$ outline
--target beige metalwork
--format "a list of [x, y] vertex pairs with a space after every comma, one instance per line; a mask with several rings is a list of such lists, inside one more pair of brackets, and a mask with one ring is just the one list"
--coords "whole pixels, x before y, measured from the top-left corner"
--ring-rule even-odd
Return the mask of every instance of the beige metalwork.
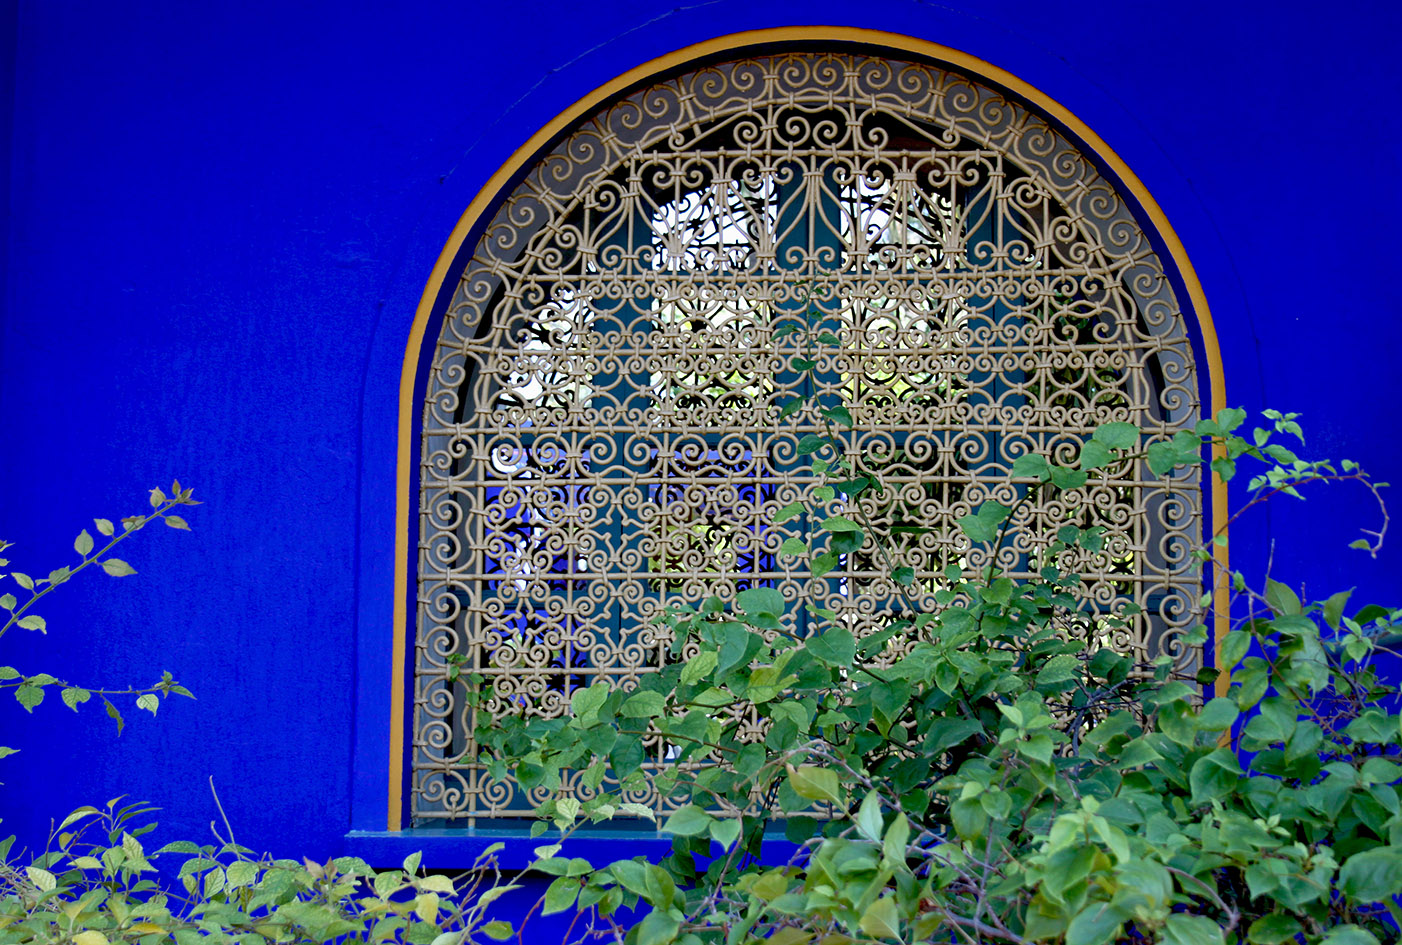
[[[912, 590], [930, 606], [948, 568], [976, 569], [988, 563], [953, 523], [988, 498], [1012, 504], [1011, 462], [1030, 449], [1072, 459], [1096, 424], [1127, 419], [1160, 438], [1192, 424], [1198, 413], [1197, 372], [1180, 308], [1157, 254], [1120, 196], [1073, 144], [1036, 115], [992, 89], [933, 65], [830, 52], [770, 55], [710, 65], [648, 87], [598, 112], [538, 161], [495, 214], [466, 266], [437, 338], [423, 415], [412, 805], [416, 823], [520, 816], [541, 799], [485, 775], [470, 736], [479, 712], [565, 713], [572, 690], [602, 677], [626, 685], [665, 660], [670, 640], [648, 621], [666, 606], [762, 584], [830, 609], [859, 632], [897, 607], [895, 590], [869, 543], [821, 578], [777, 550], [787, 537], [808, 538], [806, 516], [771, 525], [775, 511], [799, 499], [841, 513], [851, 500], [820, 486], [797, 445], [823, 426], [813, 402], [850, 411], [847, 459], [886, 484], [858, 500], [917, 578]], [[1200, 483], [1194, 471], [1163, 485], [1133, 463], [1031, 506], [1015, 520], [997, 563], [1016, 573], [1043, 567], [1050, 528], [1066, 520], [1108, 527], [1105, 551], [1057, 562], [1085, 574], [1088, 613], [1128, 599], [1145, 611], [1112, 639], [1127, 652], [1197, 658], [1180, 640], [1201, 585], [1188, 557], [1200, 534]], [[647, 786], [628, 799], [666, 810], [667, 801]], [[807, 632], [808, 610], [795, 605], [786, 619], [792, 632]], [[782, 421], [780, 409], [799, 393], [820, 395]], [[783, 333], [810, 316], [822, 324], [811, 333]], [[471, 686], [484, 700], [476, 710], [463, 697]]]

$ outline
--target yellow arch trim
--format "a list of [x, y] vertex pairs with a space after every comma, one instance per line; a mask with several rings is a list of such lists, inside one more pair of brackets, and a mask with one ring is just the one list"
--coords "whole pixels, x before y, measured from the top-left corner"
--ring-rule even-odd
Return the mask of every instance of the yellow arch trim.
[[[1205, 295], [1185, 250], [1163, 212], [1144, 185], [1110, 146], [1059, 102], [1005, 70], [966, 53], [915, 37], [871, 29], [829, 26], [794, 26], [738, 32], [695, 44], [646, 62], [604, 84], [565, 109], [522, 144], [485, 184], [459, 219], [430, 273], [409, 333], [400, 384], [396, 497], [391, 718], [387, 829], [402, 830], [402, 788], [404, 757], [404, 705], [407, 628], [404, 605], [409, 590], [408, 553], [411, 473], [413, 457], [414, 386], [426, 327], [449, 270], [474, 226], [517, 173], [537, 157], [549, 141], [611, 98], [649, 78], [706, 57], [769, 44], [795, 42], [836, 42], [860, 44], [879, 50], [909, 53], [991, 81], [1054, 117], [1107, 165], [1124, 189], [1134, 196], [1164, 243], [1186, 287], [1192, 312], [1196, 315], [1207, 362], [1212, 415], [1227, 406], [1219, 344]], [[1226, 524], [1225, 489], [1214, 480], [1212, 486], [1212, 533], [1220, 533]], [[1214, 629], [1218, 640], [1225, 631], [1228, 589], [1224, 578], [1213, 590], [1218, 624]], [[1213, 546], [1220, 574], [1227, 573], [1226, 548]], [[1225, 680], [1218, 679], [1218, 692], [1225, 692]]]

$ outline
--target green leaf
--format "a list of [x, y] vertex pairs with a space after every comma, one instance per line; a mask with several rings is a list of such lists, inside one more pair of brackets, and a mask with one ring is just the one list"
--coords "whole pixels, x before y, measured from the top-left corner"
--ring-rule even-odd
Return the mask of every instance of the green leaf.
[[19, 619], [17, 626], [24, 629], [37, 630], [41, 632], [46, 632], [46, 624], [45, 619], [37, 615], [27, 615]]
[[823, 521], [820, 527], [825, 530], [835, 533], [850, 532], [857, 532], [862, 531], [862, 526], [843, 516], [838, 515], [834, 515]]
[[1271, 914], [1260, 917], [1251, 924], [1247, 933], [1247, 941], [1253, 945], [1281, 945], [1292, 940], [1303, 930], [1300, 922], [1291, 916], [1279, 914]]
[[125, 726], [125, 721], [118, 709], [108, 700], [104, 697], [104, 702], [107, 714], [116, 722], [119, 738]]
[[76, 538], [73, 546], [75, 551], [80, 555], [86, 557], [91, 551], [94, 546], [94, 541], [91, 535], [84, 529]]
[[820, 577], [834, 569], [837, 565], [839, 560], [837, 555], [830, 552], [826, 552], [816, 556], [810, 561], [810, 572], [815, 577]]
[[781, 420], [785, 419], [792, 415], [802, 408], [806, 398], [798, 397], [794, 397], [785, 403], [780, 411], [779, 418]]
[[190, 531], [189, 526], [185, 520], [179, 516], [173, 515], [166, 515], [163, 518], [167, 526], [176, 529]]
[[676, 940], [680, 928], [678, 920], [666, 912], [654, 911], [647, 915], [638, 927], [636, 943], [640, 945], [669, 945]]
[[101, 565], [104, 571], [109, 575], [116, 577], [127, 576], [138, 573], [130, 565], [121, 559], [110, 558], [102, 561]]
[[654, 718], [662, 715], [665, 710], [665, 700], [661, 693], [650, 691], [637, 691], [624, 702], [620, 710], [620, 716], [627, 718]]
[[999, 526], [1012, 509], [993, 500], [987, 500], [981, 504], [976, 512], [964, 516], [957, 521], [961, 529], [975, 543], [991, 542], [996, 539]]
[[905, 586], [909, 586], [914, 582], [915, 576], [915, 572], [913, 568], [908, 566], [902, 566], [894, 569], [892, 573], [892, 578], [898, 585]]
[[230, 889], [235, 889], [253, 884], [256, 880], [258, 872], [258, 865], [252, 861], [242, 860], [231, 863], [226, 869], [226, 886]]
[[790, 537], [781, 544], [779, 551], [780, 556], [785, 557], [801, 556], [809, 551], [809, 547], [803, 539], [795, 537]]
[[[60, 831], [64, 830], [71, 825], [91, 816], [100, 815], [102, 812], [96, 808], [89, 806], [83, 806], [75, 810], [65, 817], [58, 827]], [[191, 852], [198, 852], [198, 847], [197, 849]]]
[[854, 818], [859, 833], [865, 838], [873, 842], [880, 842], [882, 834], [883, 819], [880, 798], [876, 789], [868, 792]]
[[1329, 597], [1323, 604], [1323, 612], [1327, 625], [1334, 630], [1338, 630], [1339, 628], [1344, 608], [1353, 591], [1352, 587], [1351, 589], [1339, 592]]
[[900, 939], [900, 922], [898, 906], [894, 897], [887, 896], [873, 902], [863, 913], [860, 920], [860, 927], [863, 932], [875, 938]]
[[1222, 482], [1229, 482], [1235, 477], [1237, 469], [1235, 461], [1229, 457], [1223, 456], [1218, 456], [1211, 461], [1210, 467], [1217, 475]]
[[1265, 596], [1267, 604], [1276, 615], [1281, 616], [1298, 615], [1302, 613], [1302, 605], [1300, 599], [1292, 589], [1281, 583], [1267, 578]]
[[1179, 450], [1171, 442], [1156, 442], [1150, 444], [1147, 449], [1147, 462], [1152, 472], [1157, 475], [1162, 476], [1172, 471], [1180, 462]]
[[1235, 669], [1247, 652], [1251, 643], [1251, 637], [1249, 633], [1239, 630], [1234, 630], [1226, 634], [1222, 639], [1219, 655], [1219, 669], [1225, 672]]
[[1079, 466], [1081, 470], [1089, 471], [1111, 465], [1116, 461], [1114, 456], [1106, 445], [1092, 439], [1083, 444], [1079, 457]]
[[1035, 686], [1040, 689], [1059, 686], [1074, 679], [1079, 662], [1075, 655], [1069, 654], [1060, 654], [1049, 659], [1037, 674]]
[[1098, 427], [1092, 434], [1092, 440], [1112, 449], [1125, 450], [1132, 449], [1138, 445], [1139, 439], [1139, 430], [1134, 424], [1120, 421], [1107, 423]]
[[805, 645], [808, 651], [825, 663], [835, 666], [851, 666], [856, 652], [856, 642], [850, 630], [842, 626], [833, 626], [822, 633], [807, 640]]
[[139, 709], [148, 711], [155, 715], [159, 707], [159, 699], [154, 693], [147, 693], [137, 697], [136, 704]]
[[972, 737], [983, 732], [983, 727], [977, 720], [967, 719], [945, 719], [936, 720], [931, 726], [925, 745], [926, 756], [936, 756]]
[[1247, 415], [1247, 411], [1240, 408], [1224, 408], [1219, 410], [1215, 418], [1216, 422], [1223, 433], [1229, 433], [1235, 430], [1245, 422]]
[[1088, 480], [1087, 472], [1054, 465], [1050, 470], [1050, 479], [1053, 485], [1060, 489], [1067, 490], [1075, 489], [1085, 485]]
[[758, 649], [758, 639], [741, 624], [731, 623], [724, 627], [720, 646], [718, 651], [717, 680], [723, 682], [731, 671], [744, 662]]
[[614, 862], [607, 868], [621, 887], [640, 896], [646, 896], [648, 889], [648, 868], [645, 864], [631, 860]]
[[10, 575], [22, 588], [33, 591], [34, 583], [31, 577], [24, 573], [15, 571]]
[[1120, 930], [1123, 920], [1115, 910], [1111, 909], [1107, 902], [1092, 902], [1080, 911], [1072, 920], [1067, 929], [1065, 941], [1067, 945], [1103, 945], [1111, 940]]
[[109, 520], [101, 518], [94, 519], [96, 527], [100, 534], [109, 537], [114, 534], [114, 528], [113, 523]]
[[844, 406], [839, 406], [823, 411], [823, 415], [830, 420], [836, 423], [849, 427], [853, 426], [853, 419], [849, 411]]
[[1192, 764], [1189, 779], [1193, 805], [1199, 805], [1227, 796], [1235, 790], [1242, 772], [1235, 755], [1229, 749], [1219, 748]]
[[849, 497], [857, 496], [872, 486], [872, 480], [864, 475], [854, 479], [834, 483], [833, 487], [835, 491]]
[[1046, 458], [1040, 454], [1028, 453], [1017, 457], [1012, 464], [1010, 475], [1015, 478], [1032, 478], [1042, 482], [1048, 481], [1051, 477], [1052, 473], [1050, 464]]
[[1320, 941], [1318, 945], [1380, 945], [1378, 939], [1370, 932], [1356, 925], [1348, 924], [1333, 927]]
[[33, 708], [42, 703], [44, 696], [43, 688], [26, 683], [17, 687], [15, 691], [15, 697], [27, 712], [32, 712]]
[[1235, 722], [1239, 715], [1238, 707], [1232, 700], [1220, 697], [1213, 699], [1206, 704], [1200, 712], [1196, 721], [1197, 728], [1201, 731], [1213, 732], [1226, 730]]
[[0, 597], [0, 607], [7, 611], [13, 611], [17, 603], [17, 599], [11, 594], [7, 593]]
[[911, 695], [910, 685], [901, 679], [890, 684], [873, 687], [872, 701], [880, 729], [884, 734], [902, 715]]
[[39, 867], [29, 866], [24, 869], [28, 878], [36, 887], [45, 892], [56, 889], [56, 879], [53, 874]]
[[705, 834], [709, 830], [713, 817], [702, 808], [694, 804], [689, 804], [680, 808], [671, 815], [662, 826], [662, 830], [680, 836], [695, 836]]
[[[338, 916], [337, 912], [327, 905], [310, 902], [293, 901], [278, 907], [278, 914], [305, 928], [302, 939], [320, 942], [331, 941], [358, 928]], [[437, 896], [432, 893], [418, 898], [415, 906], [416, 914], [422, 916], [427, 914], [431, 903], [435, 916], [437, 911]]]
[[775, 513], [773, 520], [774, 525], [781, 524], [799, 515], [804, 511], [805, 507], [802, 502], [794, 502], [782, 508]]
[[739, 607], [747, 614], [752, 615], [768, 614], [774, 616], [782, 616], [785, 610], [785, 602], [782, 594], [777, 589], [766, 587], [758, 587], [744, 590], [739, 592], [736, 599]]
[[1168, 918], [1163, 931], [1162, 945], [1224, 945], [1223, 931], [1217, 923], [1207, 917], [1181, 914], [1172, 914]]
[[505, 941], [509, 939], [513, 936], [513, 928], [510, 923], [503, 920], [493, 920], [486, 923], [481, 927], [481, 931], [488, 937], [498, 941]]
[[76, 687], [65, 688], [61, 692], [61, 697], [64, 703], [71, 709], [76, 712], [79, 705], [90, 700], [91, 695], [87, 690]]
[[727, 706], [735, 701], [733, 694], [719, 688], [712, 686], [694, 695], [691, 701], [693, 705], [705, 708], [719, 709]]
[[824, 437], [813, 434], [807, 434], [801, 438], [797, 445], [796, 449], [797, 455], [809, 455], [817, 452], [822, 449], [827, 445], [827, 441]]
[[1344, 863], [1339, 873], [1339, 889], [1349, 898], [1358, 902], [1381, 902], [1398, 894], [1402, 889], [1402, 848], [1394, 846], [1373, 848], [1350, 856]]
[[909, 820], [903, 811], [898, 811], [887, 828], [882, 842], [884, 855], [893, 862], [904, 862], [907, 855], [907, 846], [910, 835], [910, 827]]
[[607, 699], [610, 690], [608, 684], [601, 682], [597, 682], [589, 687], [575, 690], [571, 695], [570, 704], [573, 715], [581, 726], [587, 727], [597, 723], [599, 710]]
[[561, 876], [551, 882], [545, 893], [542, 914], [547, 915], [564, 911], [572, 907], [581, 888], [581, 883], [579, 877]]
[[843, 800], [838, 773], [832, 769], [808, 765], [795, 767], [790, 766], [788, 772], [789, 784], [796, 794], [805, 799], [841, 804]]
[[729, 850], [740, 837], [742, 830], [742, 824], [741, 819], [734, 817], [716, 818], [712, 820], [709, 829], [710, 836], [725, 849]]
[[716, 650], [701, 650], [683, 666], [681, 674], [681, 682], [685, 685], [693, 685], [706, 677], [715, 670], [718, 664], [718, 654]]

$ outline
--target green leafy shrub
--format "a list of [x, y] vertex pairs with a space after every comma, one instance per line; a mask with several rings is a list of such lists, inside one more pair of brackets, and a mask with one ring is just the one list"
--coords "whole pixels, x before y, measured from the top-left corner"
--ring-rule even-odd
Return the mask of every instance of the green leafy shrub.
[[[673, 853], [658, 864], [635, 858], [600, 866], [562, 855], [559, 841], [539, 848], [537, 869], [556, 877], [544, 899], [545, 912], [592, 908], [627, 945], [781, 945], [912, 942], [1220, 945], [1227, 942], [1364, 944], [1396, 939], [1402, 912], [1402, 735], [1394, 688], [1378, 678], [1372, 664], [1402, 613], [1370, 607], [1346, 617], [1348, 594], [1308, 602], [1270, 578], [1258, 593], [1241, 573], [1220, 574], [1236, 598], [1236, 621], [1218, 644], [1214, 669], [1177, 673], [1169, 656], [1140, 663], [1100, 643], [1126, 611], [1095, 619], [1078, 607], [1078, 576], [1047, 565], [1033, 580], [950, 568], [932, 611], [907, 604], [875, 634], [859, 638], [829, 613], [812, 607], [816, 630], [802, 639], [783, 632], [784, 598], [773, 588], [753, 588], [664, 616], [679, 660], [627, 689], [600, 682], [574, 693], [568, 717], [485, 719], [476, 732], [484, 762], [528, 788], [559, 789], [565, 769], [581, 771], [593, 797], [556, 796], [537, 812], [566, 836], [581, 825], [644, 811], [623, 798], [642, 783], [642, 745], [651, 736], [677, 747], [653, 782], [681, 805], [660, 827], [673, 837]], [[1281, 439], [1301, 436], [1294, 415], [1267, 412], [1267, 424], [1244, 435], [1245, 412], [1228, 410], [1169, 441], [1144, 444], [1133, 425], [1113, 422], [1095, 431], [1072, 468], [1027, 455], [1011, 470], [1024, 495], [1077, 486], [1124, 463], [1143, 461], [1160, 476], [1214, 451], [1213, 474], [1231, 480], [1242, 463], [1258, 463], [1243, 510], [1313, 483], [1351, 481], [1378, 490], [1356, 464], [1303, 461]], [[829, 545], [784, 549], [810, 556], [814, 575], [878, 537], [853, 501], [847, 513], [820, 520]], [[843, 416], [831, 409], [832, 428], [799, 444], [822, 474], [853, 496], [879, 482], [856, 483], [842, 447]], [[972, 542], [997, 547], [1016, 509], [990, 501], [958, 523]], [[1099, 548], [1101, 530], [1068, 524], [1058, 530], [1048, 552]], [[780, 828], [798, 850], [784, 865], [763, 861], [761, 841]], [[1187, 643], [1208, 646], [1214, 621], [1210, 593]], [[763, 737], [747, 736], [731, 710], [750, 710], [763, 721]], [[913, 573], [877, 544], [897, 584], [910, 584]], [[1356, 545], [1376, 553], [1387, 521], [1382, 528]], [[1196, 553], [1192, 567], [1214, 567], [1210, 547]], [[817, 513], [798, 505], [779, 516]]]
[[484, 913], [493, 900], [514, 887], [496, 882], [491, 849], [461, 878], [423, 874], [415, 853], [398, 869], [376, 871], [356, 858], [338, 858], [324, 864], [253, 856], [231, 839], [210, 846], [177, 841], [148, 853], [139, 839], [156, 826], [143, 820], [150, 809], [116, 800], [101, 809], [86, 806], [70, 814], [51, 836], [48, 850], [25, 867], [4, 864], [12, 839], [0, 842], [0, 943], [98, 945], [121, 943], [400, 941], [430, 945], [455, 945], [509, 937], [512, 929], [504, 922], [486, 920]]
[[[102, 945], [117, 943], [399, 941], [437, 945], [456, 945], [511, 936], [509, 923], [485, 918], [485, 910], [498, 897], [516, 887], [497, 881], [493, 846], [460, 878], [422, 874], [419, 853], [408, 857], [400, 870], [374, 870], [357, 858], [336, 858], [325, 864], [256, 856], [230, 838], [211, 845], [178, 840], [149, 853], [139, 839], [157, 826], [144, 818], [152, 809], [116, 799], [99, 808], [85, 806], [67, 816], [52, 833], [44, 853], [19, 863], [10, 861], [15, 837], [0, 840], [0, 943]], [[49, 593], [94, 565], [116, 578], [136, 573], [129, 564], [113, 555], [116, 546], [158, 519], [174, 529], [190, 529], [174, 508], [200, 504], [176, 481], [168, 495], [158, 488], [150, 491], [150, 513], [122, 518], [120, 533], [110, 520], [96, 519], [93, 527], [107, 541], [99, 547], [86, 529], [73, 542], [80, 561], [37, 580], [18, 570], [6, 575], [26, 598], [4, 593], [0, 605], [8, 614], [0, 638], [14, 628], [44, 632], [48, 624], [35, 610]], [[155, 713], [163, 696], [193, 696], [167, 672], [151, 687], [115, 689], [75, 684], [48, 673], [28, 674], [0, 665], [0, 690], [9, 689], [28, 713], [43, 702], [47, 689], [58, 689], [63, 703], [73, 710], [97, 696], [120, 731], [125, 723], [113, 697], [134, 697], [137, 708]], [[0, 758], [15, 752], [0, 746]]]

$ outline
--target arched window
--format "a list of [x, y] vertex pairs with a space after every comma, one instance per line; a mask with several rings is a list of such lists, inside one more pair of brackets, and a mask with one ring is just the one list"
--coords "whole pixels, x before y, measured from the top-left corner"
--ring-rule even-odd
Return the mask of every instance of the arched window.
[[[1151, 242], [1120, 195], [1074, 144], [1027, 107], [968, 77], [931, 64], [842, 51], [791, 51], [697, 66], [609, 103], [565, 135], [502, 200], [471, 251], [433, 349], [422, 418], [411, 816], [417, 824], [521, 816], [543, 798], [487, 776], [470, 737], [478, 714], [523, 709], [547, 718], [567, 711], [571, 692], [602, 677], [625, 685], [669, 659], [671, 641], [649, 621], [666, 606], [763, 585], [833, 613], [859, 633], [897, 605], [891, 580], [870, 546], [845, 551], [829, 572], [814, 577], [807, 558], [780, 554], [785, 539], [806, 537], [804, 516], [773, 525], [776, 511], [799, 500], [840, 513], [858, 502], [916, 578], [912, 588], [931, 607], [951, 568], [966, 572], [987, 565], [954, 523], [989, 498], [1013, 504], [1008, 472], [1019, 454], [1041, 450], [1070, 461], [1097, 424], [1129, 420], [1159, 438], [1191, 426], [1199, 414], [1197, 369], [1181, 306]], [[1051, 525], [1068, 519], [1107, 527], [1104, 551], [1058, 562], [1086, 575], [1086, 610], [1132, 600], [1143, 612], [1114, 639], [1123, 650], [1196, 659], [1178, 640], [1202, 588], [1188, 554], [1200, 539], [1202, 501], [1196, 471], [1160, 484], [1133, 463], [1027, 509], [1013, 521], [999, 565], [1023, 574], [1043, 566]], [[840, 406], [848, 461], [885, 484], [857, 495], [820, 485], [799, 445], [825, 425], [813, 399], [787, 416], [783, 408], [800, 393]], [[806, 633], [811, 609], [794, 605], [785, 619], [794, 633]], [[667, 802], [649, 787], [631, 799], [663, 809]]]

